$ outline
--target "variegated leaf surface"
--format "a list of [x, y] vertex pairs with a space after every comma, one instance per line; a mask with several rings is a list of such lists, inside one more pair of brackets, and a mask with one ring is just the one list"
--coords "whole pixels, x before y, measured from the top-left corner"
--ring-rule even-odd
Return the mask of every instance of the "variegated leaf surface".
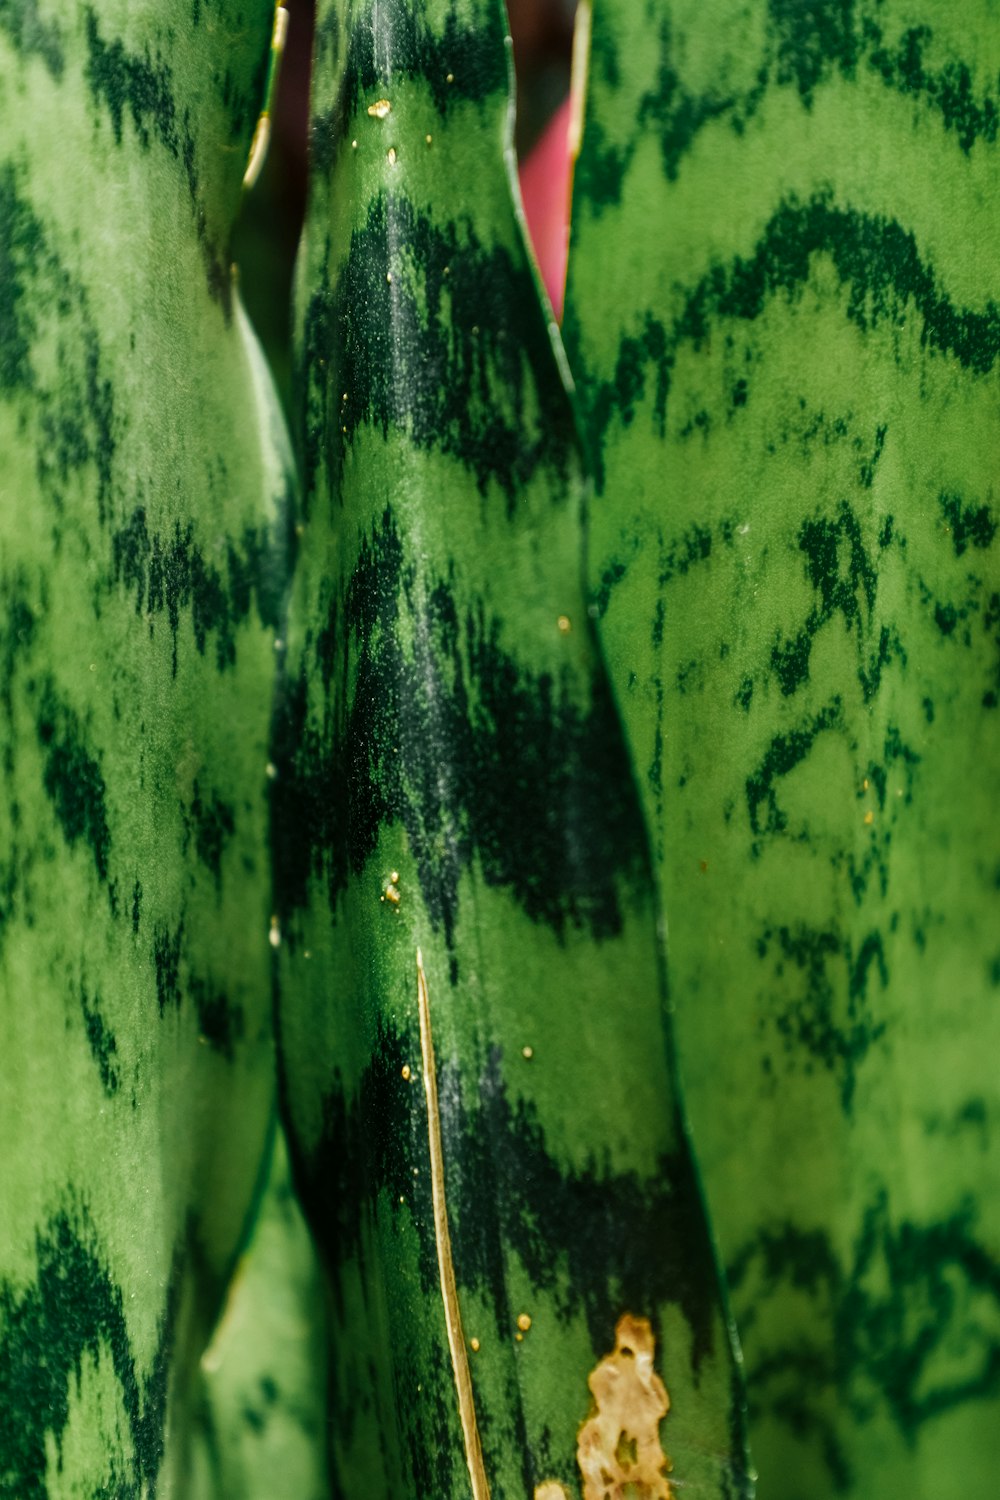
[[[329, 1273], [333, 1312], [331, 1408], [335, 1490], [367, 1498], [583, 1495], [577, 1448], [598, 1385], [630, 1358], [646, 1374], [628, 1389], [647, 1402], [634, 1453], [670, 1455], [678, 1495], [746, 1494], [739, 1387], [695, 1173], [677, 1108], [646, 841], [630, 768], [586, 609], [580, 557], [584, 472], [573, 417], [512, 201], [508, 66], [501, 9], [490, 0], [336, 4], [320, 5], [312, 112], [313, 187], [298, 281], [298, 402], [304, 493], [275, 739], [272, 826], [278, 913], [279, 1051], [296, 1178]], [[661, 1377], [671, 1405], [661, 1425]]]
[[231, 286], [228, 244], [267, 62], [273, 8], [262, 0], [88, 6], [67, 0], [10, 0], [0, 7], [0, 1284], [0, 1492], [17, 1498], [182, 1495], [191, 1383], [254, 1200], [273, 1104], [266, 775], [276, 633], [285, 583], [289, 467], [267, 377]]
[[654, 840], [680, 1054], [696, 1144], [746, 1355], [753, 1449], [763, 1500], [842, 1496], [992, 1496], [1000, 1415], [1000, 842], [995, 811], [1000, 774], [1000, 503], [997, 496], [1000, 336], [997, 284], [1000, 13], [990, 0], [954, 8], [921, 0], [594, 2], [585, 127], [576, 181], [565, 333], [598, 478], [589, 561], [593, 597]]

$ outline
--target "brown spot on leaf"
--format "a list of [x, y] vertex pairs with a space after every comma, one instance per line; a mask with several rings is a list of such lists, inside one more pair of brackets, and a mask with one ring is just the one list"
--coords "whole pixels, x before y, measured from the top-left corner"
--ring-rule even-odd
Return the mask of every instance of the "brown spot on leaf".
[[668, 1500], [675, 1495], [665, 1475], [671, 1466], [660, 1444], [659, 1424], [669, 1409], [669, 1396], [654, 1367], [655, 1342], [649, 1320], [625, 1314], [617, 1323], [615, 1351], [597, 1365], [588, 1382], [596, 1406], [579, 1433], [578, 1462], [584, 1481], [584, 1500]]

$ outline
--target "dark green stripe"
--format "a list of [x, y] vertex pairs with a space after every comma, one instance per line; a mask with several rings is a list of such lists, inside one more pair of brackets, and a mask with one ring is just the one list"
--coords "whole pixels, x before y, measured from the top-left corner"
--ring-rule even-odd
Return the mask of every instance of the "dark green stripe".
[[55, 81], [62, 79], [65, 66], [61, 28], [55, 19], [43, 20], [37, 0], [0, 0], [0, 30], [6, 33], [12, 45], [25, 57], [39, 56]]
[[84, 1357], [95, 1363], [110, 1356], [128, 1427], [128, 1441], [108, 1456], [110, 1495], [154, 1494], [163, 1454], [169, 1366], [179, 1286], [175, 1276], [167, 1294], [157, 1348], [149, 1371], [144, 1375], [137, 1369], [127, 1328], [122, 1292], [92, 1251], [86, 1216], [80, 1233], [65, 1212], [58, 1213], [37, 1238], [38, 1275], [35, 1284], [22, 1292], [0, 1282], [0, 1491], [19, 1500], [47, 1500], [48, 1436], [60, 1447], [70, 1416], [70, 1385], [81, 1378]]
[[[321, 75], [344, 70], [335, 105], [312, 119], [311, 147], [314, 170], [321, 176], [327, 175], [359, 107], [375, 93], [403, 80], [424, 80], [439, 115], [445, 115], [451, 102], [483, 99], [508, 88], [500, 6], [489, 3], [476, 5], [473, 20], [460, 19], [454, 10], [447, 15], [440, 33], [426, 24], [419, 7], [405, 0], [379, 0], [377, 23], [353, 22], [344, 38], [337, 12], [331, 7], [317, 29], [316, 66]], [[346, 56], [340, 56], [346, 40]]]
[[[302, 341], [306, 404], [304, 443], [305, 489], [309, 494], [324, 463], [330, 490], [336, 494], [345, 450], [361, 426], [402, 429], [417, 449], [438, 449], [452, 455], [473, 474], [481, 494], [492, 479], [505, 493], [508, 512], [513, 513], [518, 490], [544, 465], [565, 473], [575, 440], [543, 320], [520, 317], [519, 311], [537, 296], [530, 267], [502, 246], [484, 245], [470, 226], [435, 222], [401, 196], [379, 196], [369, 205], [365, 227], [353, 231], [345, 263], [327, 268], [306, 309]], [[419, 286], [411, 285], [391, 256], [390, 247], [405, 247], [407, 260], [418, 267]], [[531, 425], [526, 414], [530, 399], [539, 412]]]
[[211, 637], [218, 670], [230, 669], [236, 661], [236, 629], [255, 609], [262, 624], [276, 631], [281, 615], [286, 577], [287, 516], [271, 530], [246, 528], [238, 541], [227, 539], [223, 569], [208, 561], [192, 522], [175, 521], [172, 534], [150, 532], [144, 507], [137, 507], [112, 537], [113, 581], [135, 595], [136, 614], [146, 614], [152, 636], [156, 617], [165, 614], [173, 640], [173, 673], [178, 670], [178, 636], [182, 614], [189, 614], [197, 650], [204, 656]]
[[[613, 379], [583, 389], [591, 404], [593, 435], [600, 440], [615, 414], [627, 424], [645, 395], [649, 368], [655, 380], [654, 414], [662, 432], [665, 428], [667, 404], [678, 349], [685, 344], [701, 345], [709, 338], [714, 323], [724, 319], [754, 321], [778, 294], [793, 295], [810, 280], [814, 255], [829, 256], [848, 295], [845, 315], [863, 331], [897, 325], [908, 315], [920, 318], [923, 341], [977, 375], [991, 373], [1000, 354], [1000, 307], [991, 299], [981, 313], [957, 306], [939, 284], [929, 263], [920, 256], [915, 236], [896, 221], [838, 206], [824, 189], [803, 204], [793, 197], [785, 200], [772, 215], [752, 254], [710, 267], [686, 298], [682, 309], [669, 327], [649, 310], [645, 315], [643, 333], [621, 338]], [[566, 334], [575, 358], [580, 358], [578, 327], [569, 319]], [[747, 382], [742, 405], [753, 398], [752, 380]]]
[[[332, 911], [352, 876], [362, 874], [383, 827], [399, 820], [407, 829], [428, 914], [451, 943], [457, 918], [459, 876], [477, 859], [488, 884], [508, 887], [529, 916], [561, 932], [568, 926], [588, 926], [597, 940], [615, 934], [621, 927], [619, 879], [637, 876], [643, 865], [643, 837], [614, 710], [600, 677], [592, 681], [590, 706], [581, 711], [567, 682], [526, 669], [500, 646], [498, 622], [461, 606], [444, 577], [417, 594], [392, 512], [388, 510], [361, 552], [343, 596], [332, 602], [298, 674], [284, 686], [276, 722], [277, 777], [272, 785], [272, 827], [278, 896], [286, 911], [307, 905], [309, 879], [323, 871]], [[318, 679], [333, 713], [314, 720], [309, 708], [309, 683]], [[406, 635], [418, 644], [412, 657], [400, 645]]]
[[[969, 1402], [994, 1397], [1000, 1390], [1000, 1348], [992, 1332], [995, 1305], [1000, 1298], [1000, 1270], [989, 1247], [978, 1239], [975, 1210], [969, 1205], [941, 1222], [924, 1225], [894, 1216], [888, 1193], [881, 1189], [864, 1209], [846, 1268], [825, 1231], [801, 1231], [792, 1225], [768, 1226], [733, 1259], [729, 1272], [734, 1291], [751, 1281], [762, 1304], [789, 1284], [820, 1308], [832, 1311], [831, 1338], [820, 1345], [808, 1334], [792, 1343], [773, 1344], [749, 1367], [749, 1384], [759, 1412], [774, 1410], [799, 1431], [820, 1429], [827, 1459], [839, 1491], [864, 1478], [854, 1472], [852, 1457], [833, 1424], [822, 1422], [823, 1398], [847, 1407], [856, 1422], [870, 1417], [870, 1392], [878, 1391], [902, 1434], [912, 1440], [921, 1424]], [[967, 1341], [959, 1362], [948, 1355], [955, 1303], [969, 1301], [979, 1314], [963, 1320]]]
[[[501, 1250], [514, 1254], [538, 1293], [560, 1281], [566, 1316], [582, 1310], [594, 1349], [606, 1343], [623, 1306], [655, 1309], [669, 1302], [680, 1306], [691, 1331], [694, 1370], [713, 1352], [717, 1290], [698, 1189], [686, 1146], [663, 1156], [652, 1180], [633, 1172], [610, 1173], [596, 1158], [585, 1167], [570, 1167], [551, 1153], [534, 1104], [508, 1096], [499, 1048], [494, 1048], [473, 1089], [463, 1090], [455, 1065], [443, 1064], [439, 1079], [443, 1129], [449, 1145], [449, 1215], [459, 1287], [481, 1296], [491, 1309], [497, 1338], [508, 1338], [513, 1323]], [[419, 1037], [402, 1035], [380, 1019], [370, 1060], [353, 1095], [340, 1082], [324, 1096], [321, 1142], [297, 1164], [307, 1215], [333, 1265], [339, 1266], [361, 1257], [366, 1221], [380, 1210], [426, 1222], [432, 1211], [429, 1174], [413, 1174], [413, 1163], [422, 1161], [426, 1136], [426, 1111], [400, 1085], [400, 1065], [419, 1051]], [[440, 1283], [432, 1239], [421, 1243], [419, 1269], [424, 1295], [432, 1299]], [[474, 1109], [462, 1102], [467, 1095], [479, 1100]]]
[[[737, 135], [743, 134], [775, 87], [793, 87], [811, 111], [817, 90], [834, 78], [856, 79], [860, 70], [884, 83], [887, 92], [918, 102], [934, 114], [967, 156], [977, 142], [995, 144], [1000, 126], [1000, 104], [994, 94], [978, 91], [969, 62], [956, 56], [936, 68], [928, 60], [937, 39], [930, 25], [910, 26], [892, 40], [877, 19], [851, 0], [769, 0], [766, 37], [752, 86], [734, 90], [723, 84], [703, 92], [688, 87], [683, 76], [684, 35], [678, 37], [670, 17], [649, 6], [649, 39], [660, 52], [655, 84], [636, 101], [637, 132], [626, 147], [606, 147], [598, 120], [588, 121], [588, 142], [581, 164], [582, 199], [594, 213], [617, 201], [640, 134], [653, 130], [659, 139], [665, 176], [672, 181], [702, 130], [713, 121], [724, 120]], [[594, 53], [601, 80], [613, 87], [617, 69], [614, 34], [598, 4], [594, 17]]]

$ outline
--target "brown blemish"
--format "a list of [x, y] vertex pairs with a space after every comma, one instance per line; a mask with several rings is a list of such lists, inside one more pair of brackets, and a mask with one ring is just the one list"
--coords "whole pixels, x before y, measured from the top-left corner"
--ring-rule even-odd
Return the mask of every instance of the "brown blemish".
[[[577, 1460], [584, 1484], [582, 1500], [676, 1500], [676, 1493], [666, 1477], [671, 1465], [660, 1444], [659, 1425], [671, 1406], [667, 1390], [654, 1369], [655, 1341], [649, 1320], [625, 1314], [616, 1325], [615, 1351], [600, 1362], [587, 1380], [594, 1402], [591, 1414], [578, 1433]], [[533, 1500], [568, 1500], [568, 1491], [557, 1481], [547, 1481], [535, 1487]]]
[[588, 1382], [596, 1407], [580, 1431], [577, 1458], [584, 1481], [584, 1500], [624, 1500], [626, 1493], [647, 1500], [673, 1500], [674, 1493], [666, 1477], [670, 1464], [660, 1444], [659, 1423], [669, 1410], [669, 1396], [654, 1367], [655, 1341], [649, 1321], [626, 1314], [617, 1323], [615, 1351], [597, 1365]]

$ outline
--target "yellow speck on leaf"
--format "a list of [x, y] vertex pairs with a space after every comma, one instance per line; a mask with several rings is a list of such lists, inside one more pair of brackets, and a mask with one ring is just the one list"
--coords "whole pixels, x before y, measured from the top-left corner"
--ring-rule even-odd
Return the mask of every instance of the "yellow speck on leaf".
[[392, 106], [390, 100], [382, 98], [368, 106], [367, 112], [369, 116], [380, 119], [384, 119], [391, 111]]
[[526, 1332], [530, 1330], [532, 1323], [531, 1317], [526, 1313], [521, 1313], [517, 1319], [517, 1323], [518, 1327], [522, 1332]]
[[553, 1481], [547, 1481], [537, 1486], [534, 1491], [534, 1500], [569, 1500], [568, 1493], [560, 1483]]
[[401, 1069], [401, 1076], [405, 1082], [411, 1080], [411, 1069], [408, 1064], [404, 1064]]
[[864, 819], [864, 824], [870, 826], [874, 821], [874, 812], [870, 810], [866, 812]]

